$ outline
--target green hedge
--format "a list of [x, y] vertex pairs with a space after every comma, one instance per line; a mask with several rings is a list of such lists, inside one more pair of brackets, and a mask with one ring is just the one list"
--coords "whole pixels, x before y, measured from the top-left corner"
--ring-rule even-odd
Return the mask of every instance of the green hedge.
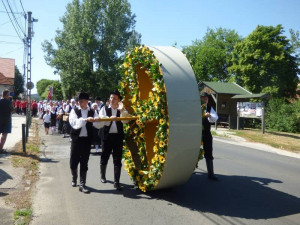
[[294, 102], [294, 103], [287, 102], [285, 99], [281, 98], [274, 98], [276, 99], [272, 99], [267, 103], [266, 108], [266, 127], [272, 129], [279, 131], [295, 133], [300, 133], [300, 102], [299, 100]]

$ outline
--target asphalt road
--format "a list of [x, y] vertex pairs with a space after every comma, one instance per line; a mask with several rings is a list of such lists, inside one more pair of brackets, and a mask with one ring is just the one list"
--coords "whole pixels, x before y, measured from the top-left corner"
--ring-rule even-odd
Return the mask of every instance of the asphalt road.
[[91, 224], [120, 224], [124, 225], [131, 224], [156, 224], [160, 225], [203, 224], [255, 224], [290, 225], [300, 224], [300, 159], [284, 156], [223, 142], [219, 139], [214, 141], [215, 151], [215, 172], [219, 175], [220, 181], [214, 182], [207, 179], [206, 175], [205, 162], [201, 161], [198, 168], [185, 185], [175, 188], [144, 193], [134, 188], [130, 179], [126, 172], [122, 169], [121, 181], [124, 187], [124, 191], [118, 192], [113, 189], [113, 168], [111, 160], [107, 172], [108, 183], [102, 184], [99, 178], [99, 156], [94, 155], [90, 156], [87, 184], [91, 191], [89, 195], [78, 192], [78, 188], [71, 187], [71, 176], [69, 168], [69, 158], [70, 145], [68, 139], [64, 139], [57, 135], [48, 135], [47, 137], [43, 136], [43, 146], [44, 158], [41, 164], [41, 177], [37, 185], [33, 208], [34, 212], [34, 217], [31, 224], [82, 224], [86, 225]]

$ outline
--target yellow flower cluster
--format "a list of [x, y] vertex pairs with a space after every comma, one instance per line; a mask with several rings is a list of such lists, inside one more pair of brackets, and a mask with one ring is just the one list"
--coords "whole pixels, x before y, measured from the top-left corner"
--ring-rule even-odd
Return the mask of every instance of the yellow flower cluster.
[[[140, 46], [128, 51], [125, 56], [123, 65], [121, 66], [122, 74], [122, 79], [120, 83], [120, 87], [121, 93], [124, 97], [125, 109], [132, 109], [131, 114], [140, 118], [136, 121], [132, 121], [124, 125], [125, 138], [123, 155], [125, 168], [133, 181], [140, 189], [145, 192], [154, 189], [158, 184], [166, 161], [169, 133], [169, 129], [168, 112], [166, 90], [160, 65], [152, 51], [148, 48], [144, 46]], [[147, 99], [140, 99], [140, 92], [139, 85], [137, 81], [137, 69], [143, 69], [145, 75], [149, 77], [152, 83], [153, 88], [149, 91]], [[145, 127], [147, 122], [154, 122], [157, 124], [154, 140], [154, 144], [152, 149], [147, 149], [145, 133]], [[132, 155], [139, 157], [138, 161], [142, 164], [136, 166]], [[138, 148], [132, 148], [132, 141], [136, 146]], [[147, 155], [154, 156], [147, 160]], [[153, 154], [147, 154], [147, 152], [153, 152]], [[126, 143], [130, 140], [130, 144]]]

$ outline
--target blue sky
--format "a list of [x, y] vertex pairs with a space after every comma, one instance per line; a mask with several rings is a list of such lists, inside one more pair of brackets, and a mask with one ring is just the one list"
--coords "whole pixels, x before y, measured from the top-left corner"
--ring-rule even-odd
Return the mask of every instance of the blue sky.
[[[213, 28], [219, 27], [236, 30], [244, 38], [253, 31], [257, 25], [275, 25], [282, 24], [285, 29], [287, 36], [289, 36], [288, 30], [291, 28], [296, 31], [300, 31], [300, 0], [129, 0], [132, 11], [136, 16], [136, 30], [142, 34], [142, 43], [149, 46], [172, 46], [176, 41], [178, 47], [189, 45], [195, 40], [203, 37], [208, 27]], [[59, 19], [65, 12], [65, 7], [69, 1], [65, 0], [22, 0], [25, 12], [32, 11], [32, 16], [39, 20], [34, 26], [35, 35], [32, 40], [32, 81], [35, 83], [42, 78], [59, 80], [59, 76], [53, 74], [53, 69], [46, 65], [44, 58], [44, 54], [41, 48], [41, 43], [45, 40], [52, 40], [55, 36], [55, 31], [62, 26]], [[12, 26], [6, 13], [2, 1], [7, 4], [7, 0], [0, 0], [0, 57], [7, 58], [14, 58], [19, 69], [23, 69], [23, 52], [22, 43]], [[20, 4], [20, 0], [9, 0], [10, 4], [14, 11], [21, 12], [23, 11]], [[20, 14], [16, 14], [20, 24], [24, 27], [24, 20]], [[35, 88], [32, 93], [37, 93]]]

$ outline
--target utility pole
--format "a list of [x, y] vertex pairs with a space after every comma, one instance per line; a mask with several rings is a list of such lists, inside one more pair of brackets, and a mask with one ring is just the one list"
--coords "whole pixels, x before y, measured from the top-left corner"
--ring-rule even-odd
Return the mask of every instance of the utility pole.
[[28, 53], [27, 58], [27, 68], [26, 87], [26, 97], [27, 101], [26, 118], [26, 142], [28, 137], [29, 132], [29, 128], [31, 124], [31, 90], [34, 86], [31, 80], [31, 58], [32, 60], [31, 53], [31, 41], [34, 33], [33, 30], [33, 22], [37, 22], [39, 20], [32, 18], [32, 12], [28, 11], [27, 13], [28, 23], [28, 29], [26, 41], [27, 49]]

